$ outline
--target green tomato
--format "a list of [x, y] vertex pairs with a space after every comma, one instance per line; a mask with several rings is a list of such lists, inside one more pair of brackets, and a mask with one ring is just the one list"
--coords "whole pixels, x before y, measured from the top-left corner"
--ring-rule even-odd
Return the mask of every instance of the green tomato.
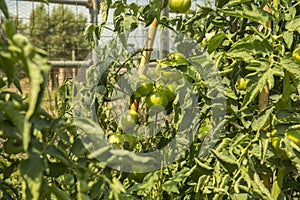
[[123, 144], [126, 143], [128, 143], [129, 147], [129, 148], [133, 148], [137, 142], [138, 140], [136, 137], [130, 134], [123, 134], [121, 138]]
[[176, 84], [169, 84], [165, 85], [161, 85], [157, 88], [159, 88], [159, 92], [160, 92], [166, 96], [169, 102], [174, 100], [176, 96], [175, 91], [175, 90], [177, 86]]
[[300, 47], [298, 47], [293, 51], [292, 56], [292, 57], [299, 65], [300, 63]]
[[122, 135], [118, 133], [113, 133], [115, 134], [110, 134], [107, 140], [108, 144], [110, 144], [119, 148], [122, 148], [123, 147], [122, 136]]
[[122, 148], [125, 143], [128, 143], [129, 148], [133, 148], [134, 146], [137, 142], [138, 141], [136, 137], [130, 134], [121, 134], [118, 133], [114, 134], [110, 134], [107, 141], [108, 141], [108, 143], [116, 146], [120, 148]]
[[153, 83], [148, 77], [143, 74], [140, 74], [139, 77], [140, 81], [137, 84], [137, 88], [135, 92], [135, 95], [141, 97], [143, 97], [148, 95], [153, 92], [153, 88], [154, 84]]
[[149, 95], [153, 90], [153, 84], [151, 83], [141, 83], [136, 90], [135, 93], [136, 96], [143, 97]]
[[138, 113], [136, 111], [132, 110], [129, 110], [125, 112], [121, 115], [119, 122], [119, 127], [124, 131], [126, 131], [133, 130], [136, 125], [136, 124], [138, 120]]
[[168, 5], [169, 8], [172, 12], [183, 13], [187, 12], [190, 8], [191, 6], [191, 0], [169, 0]]
[[245, 90], [247, 88], [247, 84], [248, 84], [250, 80], [248, 79], [241, 78], [239, 81], [238, 85], [238, 89], [241, 90]]
[[168, 104], [168, 99], [166, 95], [160, 92], [155, 92], [151, 94], [146, 98], [146, 103], [149, 108], [154, 105], [159, 105], [165, 108]]
[[271, 142], [273, 147], [274, 147], [275, 153], [278, 156], [276, 157], [283, 158], [287, 157], [286, 153], [285, 152], [280, 146], [280, 145], [282, 139], [281, 138], [276, 136], [277, 131], [275, 128], [272, 132]]
[[117, 145], [122, 143], [122, 141], [121, 136], [123, 135], [117, 134], [110, 134], [107, 141], [108, 141], [109, 144], [113, 144]]

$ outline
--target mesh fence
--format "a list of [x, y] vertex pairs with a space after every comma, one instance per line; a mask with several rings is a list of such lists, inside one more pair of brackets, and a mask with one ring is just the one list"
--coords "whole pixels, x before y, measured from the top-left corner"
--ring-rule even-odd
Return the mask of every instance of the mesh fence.
[[[50, 74], [49, 83], [49, 95], [59, 85], [63, 83], [68, 78], [75, 77], [81, 62], [86, 58], [91, 51], [91, 48], [87, 41], [84, 40], [84, 31], [87, 25], [92, 23], [101, 22], [101, 15], [96, 15], [98, 19], [93, 18], [92, 13], [91, 5], [88, 0], [51, 0], [48, 2], [57, 2], [48, 4], [37, 2], [39, 0], [6, 0], [9, 11], [15, 22], [17, 31], [27, 36], [28, 40], [38, 47], [44, 49], [48, 52], [50, 61], [54, 63]], [[144, 40], [147, 33], [146, 29], [141, 28], [134, 33], [134, 40], [140, 43], [144, 43]], [[150, 0], [128, 0], [127, 3], [136, 3], [140, 5], [146, 5]], [[206, 0], [198, 0], [196, 1], [192, 1], [192, 8], [195, 8], [197, 4], [205, 4]], [[23, 88], [28, 89], [29, 85], [26, 77], [22, 77]], [[101, 37], [109, 39], [111, 36], [111, 32], [107, 31], [102, 33]], [[112, 15], [109, 18], [108, 26], [112, 26]], [[170, 16], [175, 15], [174, 13], [170, 13]]]

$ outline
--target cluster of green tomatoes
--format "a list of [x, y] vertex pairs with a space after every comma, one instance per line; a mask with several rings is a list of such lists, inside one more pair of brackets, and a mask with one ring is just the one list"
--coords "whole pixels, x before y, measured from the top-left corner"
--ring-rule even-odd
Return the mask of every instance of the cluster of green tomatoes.
[[[156, 67], [156, 75], [161, 78], [167, 81], [173, 81], [170, 83], [156, 83], [144, 74], [139, 74], [139, 80], [137, 84], [137, 87], [134, 93], [134, 96], [139, 98], [145, 102], [148, 109], [155, 107], [164, 109], [170, 112], [172, 108], [172, 104], [176, 96], [176, 91], [177, 86], [175, 82], [183, 77], [179, 70], [175, 70], [174, 68], [186, 67], [188, 65], [188, 61], [184, 55], [180, 53], [172, 53], [166, 59], [159, 61]], [[119, 125], [122, 130], [132, 130], [135, 126], [138, 120], [138, 113], [134, 110], [127, 110], [120, 118]]]
[[[168, 114], [172, 113], [173, 107], [173, 103], [176, 97], [177, 81], [183, 78], [185, 78], [178, 68], [183, 67], [188, 67], [189, 63], [184, 55], [180, 53], [173, 53], [168, 55], [166, 59], [158, 61], [155, 71], [156, 77], [163, 81], [157, 81], [153, 80], [149, 77], [144, 74], [139, 74], [138, 77], [135, 90], [133, 96], [143, 103], [148, 111], [151, 109], [155, 110], [158, 112], [164, 111]], [[118, 127], [122, 130], [123, 134], [117, 134], [111, 135], [108, 139], [109, 144], [118, 144], [126, 142], [133, 144], [136, 142], [137, 138], [136, 138], [130, 134], [125, 134], [134, 132], [136, 127], [140, 121], [139, 120], [139, 115], [137, 111], [133, 109], [129, 109], [124, 112], [120, 115], [118, 122]]]

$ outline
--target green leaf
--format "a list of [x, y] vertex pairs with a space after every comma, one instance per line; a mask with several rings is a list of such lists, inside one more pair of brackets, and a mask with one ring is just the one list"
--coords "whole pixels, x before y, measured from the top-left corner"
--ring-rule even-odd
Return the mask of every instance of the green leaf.
[[248, 200], [248, 194], [246, 193], [241, 193], [239, 194], [233, 194], [232, 197], [233, 200]]
[[2, 12], [6, 18], [7, 20], [9, 18], [9, 14], [5, 0], [0, 0], [0, 8]]
[[15, 62], [11, 57], [11, 54], [9, 53], [0, 51], [0, 70], [1, 68], [7, 77], [8, 85], [9, 87], [11, 83], [13, 83], [17, 78], [17, 71], [16, 67]]
[[97, 26], [93, 25], [95, 24], [91, 24], [89, 25], [85, 28], [84, 35], [85, 40], [87, 40], [88, 41], [90, 45], [94, 47], [96, 43], [93, 36], [94, 36], [94, 32]]
[[159, 19], [160, 13], [160, 5], [158, 6], [154, 4], [149, 4], [145, 6], [142, 10], [142, 15], [145, 21], [146, 27], [148, 26], [152, 23], [155, 18]]
[[254, 57], [261, 57], [261, 55], [267, 54], [274, 51], [272, 44], [266, 40], [263, 40], [257, 36], [253, 36], [251, 35], [243, 40], [235, 43], [232, 47], [227, 54], [229, 56], [233, 58], [239, 58], [245, 61], [246, 62], [251, 62], [255, 60], [256, 58]]
[[111, 8], [112, 0], [102, 0], [100, 4], [100, 8], [102, 19], [102, 24], [106, 24], [108, 18], [109, 10], [110, 6]]
[[179, 194], [179, 190], [178, 189], [177, 184], [183, 181], [187, 176], [186, 174], [189, 170], [188, 168], [184, 168], [175, 174], [168, 180], [162, 184], [162, 189], [170, 194], [171, 193], [175, 193]]
[[230, 0], [230, 2], [229, 0], [227, 4], [224, 4], [226, 5], [222, 7], [230, 7], [238, 5], [243, 4], [247, 2], [250, 2], [250, 0]]
[[140, 191], [138, 190], [142, 191], [144, 190], [148, 191], [151, 191], [155, 184], [157, 184], [157, 182], [159, 179], [158, 175], [159, 171], [155, 171], [157, 172], [152, 172], [146, 175], [144, 179], [143, 183], [134, 184], [134, 185], [127, 189], [127, 192]]
[[[16, 127], [19, 133], [22, 133], [23, 127], [23, 122], [25, 118], [24, 114], [19, 112], [21, 111], [11, 102], [0, 101], [0, 109], [3, 113], [5, 117], [7, 117], [12, 124]], [[13, 135], [13, 132], [12, 129], [10, 134]], [[5, 131], [4, 127], [3, 128], [2, 130]], [[7, 132], [3, 132], [5, 133]]]
[[77, 138], [76, 138], [71, 148], [71, 152], [78, 157], [83, 156], [87, 151], [83, 144], [82, 143], [81, 139]]
[[44, 153], [48, 154], [53, 157], [59, 160], [67, 166], [71, 165], [71, 162], [67, 156], [55, 146], [53, 145], [49, 145], [44, 149]]
[[255, 173], [254, 176], [254, 181], [257, 186], [261, 192], [263, 194], [267, 196], [269, 200], [270, 199], [273, 199], [270, 192], [263, 183], [263, 181], [262, 181], [257, 173]]
[[29, 153], [29, 158], [21, 162], [20, 167], [20, 171], [21, 175], [25, 182], [25, 185], [23, 185], [23, 191], [25, 191], [25, 193], [23, 193], [24, 197], [24, 199], [31, 200], [39, 200], [43, 178], [43, 173], [45, 169], [44, 162], [40, 155], [36, 153]]
[[197, 166], [198, 166], [203, 169], [209, 171], [213, 171], [213, 168], [210, 166], [202, 162], [198, 159], [196, 157], [194, 158], [197, 164]]
[[263, 110], [263, 111], [258, 114], [258, 116], [255, 116], [255, 118], [252, 123], [251, 126], [253, 130], [258, 131], [262, 129], [270, 118], [271, 114], [273, 113], [274, 107], [270, 107]]
[[268, 63], [266, 62], [255, 62], [257, 63], [253, 63], [246, 68], [249, 70], [256, 70], [256, 72], [246, 75], [248, 76], [245, 77], [250, 79], [250, 86], [247, 88], [245, 96], [243, 100], [243, 105], [242, 109], [243, 109], [251, 103], [258, 95], [263, 89], [266, 84], [268, 84], [269, 88], [273, 88], [274, 84], [274, 79], [273, 72], [272, 68], [270, 68]]
[[217, 8], [221, 8], [230, 1], [228, 0], [216, 0], [215, 3], [215, 4]]
[[170, 194], [172, 193], [176, 193], [178, 194], [180, 193], [177, 186], [177, 183], [175, 183], [171, 181], [166, 181], [164, 184], [163, 182], [162, 189]]
[[78, 192], [77, 195], [77, 200], [91, 200], [91, 199], [87, 194], [80, 192]]
[[23, 62], [23, 67], [24, 65], [26, 72], [28, 69], [28, 75], [30, 79], [30, 84], [31, 88], [29, 94], [29, 106], [25, 116], [23, 135], [23, 142], [24, 148], [26, 151], [28, 147], [30, 142], [30, 137], [32, 125], [31, 121], [30, 121], [32, 116], [36, 113], [37, 108], [39, 108], [40, 104], [42, 101], [43, 93], [47, 85], [48, 79], [48, 74], [51, 68], [51, 66], [46, 58], [42, 56], [34, 50], [34, 54], [30, 57], [24, 58], [27, 60]]
[[48, 164], [49, 174], [47, 174], [51, 177], [55, 177], [56, 178], [62, 175], [66, 174], [67, 170], [68, 172], [68, 167], [64, 164], [60, 162], [54, 162], [56, 163], [50, 162], [48, 162]]
[[71, 199], [69, 195], [64, 191], [60, 189], [55, 186], [52, 186], [49, 188], [50, 192], [54, 194], [58, 200], [69, 200]]
[[122, 193], [126, 193], [126, 191], [123, 184], [120, 182], [121, 181], [116, 178], [114, 176], [112, 179], [112, 184], [111, 182], [110, 187], [114, 192], [115, 193], [119, 194]]
[[299, 64], [297, 64], [294, 60], [290, 59], [286, 58], [288, 59], [282, 59], [281, 63], [280, 64], [281, 67], [288, 71], [292, 78], [296, 80], [300, 81], [300, 75]]
[[300, 17], [296, 17], [298, 18], [293, 19], [290, 21], [286, 23], [285, 28], [289, 31], [291, 32], [296, 31], [299, 33], [300, 33]]
[[218, 48], [223, 41], [226, 37], [226, 34], [224, 33], [219, 33], [215, 35], [209, 40], [208, 46], [208, 50], [207, 48], [208, 53], [211, 53]]
[[250, 4], [250, 9], [247, 5], [243, 4], [241, 6], [228, 9], [219, 9], [220, 11], [229, 16], [240, 18], [245, 18], [263, 25], [264, 26], [268, 25], [267, 24], [270, 20], [270, 15], [265, 11], [264, 11], [260, 8], [254, 4]]
[[211, 150], [211, 151], [218, 160], [222, 165], [224, 168], [230, 172], [233, 172], [237, 167], [237, 163], [236, 159], [232, 156], [226, 155], [225, 152], [223, 152], [221, 153], [215, 150]]
[[3, 25], [2, 23], [2, 28], [7, 36], [7, 37], [11, 39], [16, 32], [16, 28], [14, 23], [12, 21], [8, 20], [4, 20]]
[[86, 180], [79, 179], [77, 183], [77, 190], [80, 192], [87, 193], [89, 189], [88, 186], [88, 184]]
[[293, 32], [287, 31], [286, 31], [282, 33], [283, 38], [285, 43], [286, 43], [288, 48], [291, 48], [294, 40]]

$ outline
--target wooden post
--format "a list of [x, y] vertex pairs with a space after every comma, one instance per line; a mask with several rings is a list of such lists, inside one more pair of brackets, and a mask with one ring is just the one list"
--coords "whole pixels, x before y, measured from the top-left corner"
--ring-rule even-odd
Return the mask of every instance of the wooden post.
[[[259, 111], [261, 111], [265, 109], [268, 105], [269, 99], [269, 88], [268, 84], [266, 84], [263, 89], [259, 95]], [[271, 186], [270, 180], [270, 176], [269, 176], [265, 174], [260, 174], [262, 181], [266, 188], [270, 190]], [[270, 7], [267, 5], [262, 9], [265, 11], [271, 13]], [[269, 27], [273, 26], [271, 21], [266, 25]]]
[[[158, 24], [158, 20], [159, 19], [155, 18], [149, 27], [147, 39], [145, 47], [142, 53], [141, 62], [140, 61], [139, 72], [141, 74], [145, 74], [147, 70], [148, 66], [151, 56], [153, 45], [155, 38], [157, 30]], [[133, 110], [138, 111], [139, 104], [140, 98], [138, 97], [136, 97], [133, 102], [130, 106], [130, 109]]]

